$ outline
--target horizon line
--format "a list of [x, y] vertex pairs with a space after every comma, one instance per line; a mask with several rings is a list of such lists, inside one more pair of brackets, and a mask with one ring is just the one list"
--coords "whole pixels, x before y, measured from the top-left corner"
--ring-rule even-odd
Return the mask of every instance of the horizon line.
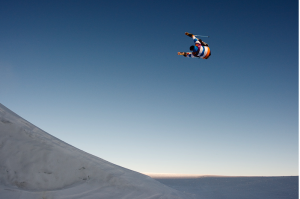
[[153, 173], [143, 172], [142, 174], [146, 175], [153, 178], [193, 178], [210, 177], [299, 177], [299, 173], [298, 175], [269, 175], [271, 176], [264, 175], [266, 176], [260, 175], [219, 175], [201, 174], [187, 174], [169, 173]]

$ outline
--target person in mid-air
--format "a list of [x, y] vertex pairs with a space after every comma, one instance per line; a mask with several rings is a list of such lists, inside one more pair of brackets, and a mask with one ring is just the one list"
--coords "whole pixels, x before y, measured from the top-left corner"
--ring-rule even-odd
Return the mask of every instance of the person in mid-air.
[[195, 44], [190, 47], [190, 50], [193, 52], [178, 52], [178, 55], [182, 55], [186, 57], [190, 57], [192, 58], [196, 57], [204, 59], [208, 59], [210, 57], [211, 53], [210, 48], [209, 48], [207, 43], [204, 42], [200, 39], [196, 38], [193, 34], [187, 32], [184, 34], [192, 38]]

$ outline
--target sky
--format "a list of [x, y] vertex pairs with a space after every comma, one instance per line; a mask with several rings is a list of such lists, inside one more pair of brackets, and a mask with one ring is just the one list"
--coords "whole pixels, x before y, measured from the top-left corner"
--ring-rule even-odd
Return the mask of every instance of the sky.
[[[298, 33], [298, 0], [261, 0], [161, 1], [156, 0], [134, 1], [59, 0], [45, 1], [12, 1], [0, 1], [0, 103], [48, 133], [82, 150], [113, 163], [132, 170], [144, 173], [164, 173], [206, 175], [252, 176], [283, 176], [298, 175]], [[188, 51], [193, 42], [184, 32], [210, 36], [203, 39], [211, 48], [211, 56], [208, 60], [178, 56], [177, 52]]]

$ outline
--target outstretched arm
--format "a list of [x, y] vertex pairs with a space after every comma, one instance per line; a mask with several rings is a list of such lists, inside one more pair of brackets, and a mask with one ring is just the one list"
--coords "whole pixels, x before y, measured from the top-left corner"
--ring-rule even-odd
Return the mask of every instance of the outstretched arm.
[[186, 57], [192, 58], [196, 57], [190, 52], [178, 52], [178, 55], [182, 55]]
[[186, 32], [185, 31], [185, 35], [186, 35], [192, 38], [196, 46], [201, 46], [201, 43], [198, 38], [194, 37], [196, 36], [190, 33]]

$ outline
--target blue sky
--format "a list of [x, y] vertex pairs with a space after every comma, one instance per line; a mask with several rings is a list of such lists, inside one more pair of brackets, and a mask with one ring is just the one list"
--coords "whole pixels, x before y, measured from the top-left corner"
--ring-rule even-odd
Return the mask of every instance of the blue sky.
[[[226, 175], [254, 175], [267, 176], [298, 175], [298, 1], [293, 0], [271, 1], [218, 0], [206, 1], [77, 1], [8, 1], [0, 3], [0, 68], [1, 72], [0, 85], [0, 95], [1, 103], [27, 120], [54, 136], [78, 148], [116, 164], [139, 172]], [[193, 44], [192, 39], [184, 35], [185, 32], [211, 36], [202, 39], [210, 45], [212, 55], [208, 60], [190, 59], [177, 55], [177, 51], [189, 51], [189, 46]]]

